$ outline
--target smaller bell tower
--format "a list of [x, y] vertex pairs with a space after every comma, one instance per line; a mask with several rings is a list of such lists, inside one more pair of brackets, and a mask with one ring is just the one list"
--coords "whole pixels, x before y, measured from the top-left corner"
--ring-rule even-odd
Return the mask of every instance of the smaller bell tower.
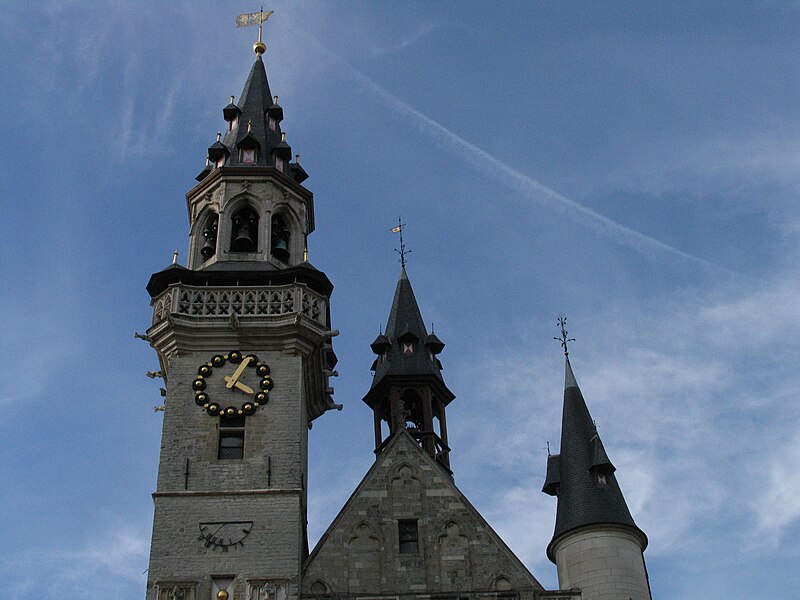
[[446, 407], [455, 397], [445, 384], [441, 374], [441, 364], [437, 356], [445, 346], [434, 333], [428, 334], [404, 266], [401, 270], [385, 332], [379, 335], [370, 346], [377, 356], [372, 366], [374, 376], [371, 388], [363, 400], [374, 412], [375, 453], [379, 455], [387, 440], [394, 434], [404, 429], [420, 444], [424, 451], [450, 472], [449, 448], [447, 440]]

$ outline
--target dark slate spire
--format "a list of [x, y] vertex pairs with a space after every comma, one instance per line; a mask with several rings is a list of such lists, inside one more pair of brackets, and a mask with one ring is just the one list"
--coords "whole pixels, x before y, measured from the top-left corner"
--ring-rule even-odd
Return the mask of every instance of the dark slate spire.
[[[246, 81], [238, 103], [230, 102], [223, 110], [223, 116], [228, 125], [223, 141], [219, 140], [209, 148], [209, 157], [213, 167], [228, 166], [239, 166], [275, 167], [299, 183], [309, 177], [298, 163], [291, 163], [292, 149], [286, 141], [280, 124], [283, 119], [283, 110], [277, 102], [277, 96], [272, 97], [262, 56], [258, 54]], [[205, 168], [196, 179], [202, 181], [211, 171]]]
[[548, 547], [548, 557], [555, 562], [552, 552], [555, 543], [560, 537], [573, 530], [590, 525], [605, 524], [629, 527], [642, 537], [643, 550], [647, 543], [647, 538], [634, 522], [614, 474], [615, 469], [605, 451], [576, 380], [568, 356], [566, 358], [565, 385], [560, 448], [560, 454], [549, 456], [546, 481], [542, 491], [558, 497], [556, 523], [553, 537]]
[[375, 365], [375, 376], [371, 387], [375, 388], [386, 376], [397, 375], [409, 376], [433, 375], [442, 382], [441, 365], [436, 356], [445, 345], [434, 336], [429, 336], [425, 326], [412, 288], [405, 269], [402, 268], [385, 331], [372, 345], [373, 351], [380, 356]]

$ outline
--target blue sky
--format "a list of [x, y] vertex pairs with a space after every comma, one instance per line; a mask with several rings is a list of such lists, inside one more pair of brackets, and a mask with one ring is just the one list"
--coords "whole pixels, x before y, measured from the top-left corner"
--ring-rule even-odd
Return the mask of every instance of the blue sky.
[[[441, 357], [447, 383], [457, 396], [447, 414], [456, 483], [546, 587], [556, 587], [555, 567], [544, 556], [554, 523], [555, 501], [542, 493], [547, 441], [558, 447], [564, 361], [554, 337], [558, 312], [569, 318], [572, 364], [638, 526], [651, 538], [646, 558], [655, 597], [682, 599], [780, 597], [800, 585], [800, 418], [798, 237], [800, 233], [800, 7], [799, 3], [371, 2], [277, 2], [266, 32], [268, 76], [286, 114], [287, 139], [311, 176], [305, 185], [315, 193], [317, 230], [310, 239], [310, 260], [335, 282], [332, 310], [339, 364], [335, 398], [346, 410], [320, 417], [311, 432], [310, 535], [315, 542], [373, 460], [371, 415], [360, 399], [370, 386], [371, 342], [386, 319], [399, 270], [391, 228], [402, 214], [411, 252], [408, 271], [424, 316], [447, 346]], [[234, 16], [258, 7], [225, 2], [64, 2], [7, 5], [0, 15], [0, 98], [6, 151], [0, 165], [0, 194], [3, 204], [0, 339], [6, 355], [0, 363], [2, 547], [0, 569], [11, 598], [73, 598], [89, 589], [100, 598], [139, 599], [144, 591], [161, 423], [159, 384], [143, 374], [158, 367], [154, 350], [132, 336], [150, 323], [147, 277], [167, 265], [175, 248], [185, 256], [188, 230], [184, 194], [194, 183], [231, 93], [238, 97], [253, 59], [253, 29], [235, 29]]]

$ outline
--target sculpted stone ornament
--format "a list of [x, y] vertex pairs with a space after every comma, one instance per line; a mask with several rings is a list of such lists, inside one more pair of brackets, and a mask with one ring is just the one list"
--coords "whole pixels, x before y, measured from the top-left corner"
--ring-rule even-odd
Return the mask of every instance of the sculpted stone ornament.
[[[259, 362], [258, 357], [252, 354], [246, 355], [239, 351], [233, 351], [225, 355], [214, 355], [209, 362], [200, 365], [192, 385], [195, 395], [195, 402], [213, 416], [224, 416], [249, 415], [254, 413], [256, 408], [268, 402], [270, 392], [274, 386], [267, 363]], [[237, 366], [228, 374], [219, 379], [212, 377], [215, 368], [223, 370], [227, 362]], [[245, 401], [239, 406], [222, 406], [221, 402], [240, 402], [243, 396]]]

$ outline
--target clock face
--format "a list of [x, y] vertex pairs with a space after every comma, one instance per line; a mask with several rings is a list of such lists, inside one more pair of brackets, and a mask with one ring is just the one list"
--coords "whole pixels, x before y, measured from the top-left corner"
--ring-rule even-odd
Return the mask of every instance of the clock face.
[[219, 354], [212, 356], [209, 362], [201, 364], [197, 370], [197, 374], [192, 383], [196, 404], [206, 410], [210, 416], [223, 416], [250, 415], [260, 406], [268, 402], [270, 392], [275, 385], [270, 375], [270, 368], [265, 362], [260, 362], [257, 356], [239, 351], [232, 351], [224, 355]]
[[225, 522], [203, 522], [199, 523], [200, 534], [198, 540], [203, 542], [206, 548], [220, 549], [224, 552], [227, 552], [229, 548], [234, 548], [238, 546], [244, 546], [243, 541], [251, 531], [253, 525], [253, 521], [229, 521]]

